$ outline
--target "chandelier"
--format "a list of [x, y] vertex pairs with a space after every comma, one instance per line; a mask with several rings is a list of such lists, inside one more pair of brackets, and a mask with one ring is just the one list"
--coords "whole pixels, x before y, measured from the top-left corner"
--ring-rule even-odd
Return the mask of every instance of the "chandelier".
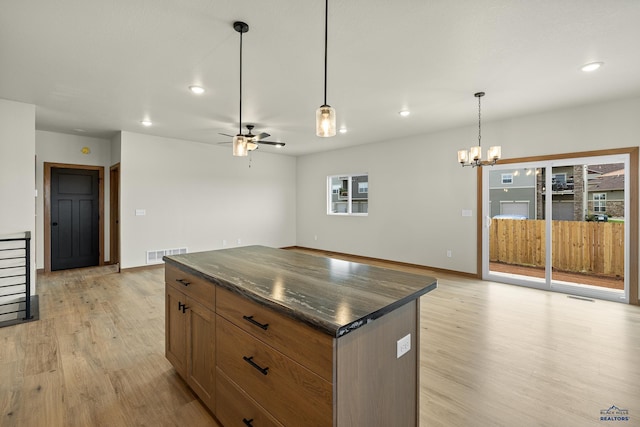
[[486, 94], [483, 92], [478, 92], [473, 95], [478, 98], [478, 145], [470, 148], [469, 151], [465, 150], [458, 150], [458, 161], [463, 167], [467, 166], [478, 167], [490, 165], [493, 166], [501, 156], [501, 146], [491, 146], [487, 153], [487, 160], [482, 161], [481, 140], [481, 98]]

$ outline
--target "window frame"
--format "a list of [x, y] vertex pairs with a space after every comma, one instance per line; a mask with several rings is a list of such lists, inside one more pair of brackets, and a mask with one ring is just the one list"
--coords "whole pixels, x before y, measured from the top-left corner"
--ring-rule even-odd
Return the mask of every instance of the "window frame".
[[606, 212], [606, 201], [607, 203], [606, 193], [602, 192], [600, 193], [592, 193], [593, 208], [593, 212], [596, 213], [602, 213]]
[[[327, 215], [336, 216], [368, 216], [369, 190], [368, 181], [368, 173], [354, 173], [352, 174], [339, 174], [327, 176]], [[355, 177], [367, 176], [367, 184], [366, 193], [359, 192], [360, 184], [358, 182], [358, 187], [354, 188], [353, 181]], [[367, 212], [353, 212], [353, 207], [354, 203], [361, 203], [366, 199], [367, 207]], [[346, 203], [346, 212], [334, 212], [333, 208], [336, 203]], [[336, 185], [332, 182], [335, 178], [343, 182], [343, 185], [336, 189]], [[355, 189], [358, 195], [366, 195], [365, 199], [358, 196], [354, 198], [353, 193]], [[347, 194], [343, 195], [344, 184], [345, 180], [347, 184], [346, 190]], [[336, 200], [332, 199], [336, 196]]]
[[[514, 181], [514, 174], [512, 173], [502, 173], [501, 176], [501, 184], [504, 185], [512, 185]], [[508, 178], [508, 182], [504, 180]]]

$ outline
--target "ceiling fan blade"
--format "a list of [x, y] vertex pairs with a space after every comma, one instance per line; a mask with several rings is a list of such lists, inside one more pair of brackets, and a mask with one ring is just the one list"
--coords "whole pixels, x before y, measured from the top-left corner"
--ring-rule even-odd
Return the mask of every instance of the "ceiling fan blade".
[[263, 132], [255, 136], [255, 139], [258, 141], [268, 138], [270, 135], [270, 134]]
[[271, 145], [276, 146], [285, 146], [286, 144], [282, 142], [281, 142], [280, 142], [259, 140], [254, 142], [257, 142], [259, 144]]
[[227, 136], [232, 138], [236, 135], [231, 135], [223, 133], [219, 133], [220, 135]]

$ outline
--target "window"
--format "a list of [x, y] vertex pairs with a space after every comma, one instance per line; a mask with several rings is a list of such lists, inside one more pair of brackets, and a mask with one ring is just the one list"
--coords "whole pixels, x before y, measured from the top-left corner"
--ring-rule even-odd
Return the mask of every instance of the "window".
[[568, 179], [566, 173], [553, 173], [552, 176], [552, 191], [556, 192], [561, 191], [573, 190], [573, 183], [572, 179]]
[[594, 212], [605, 212], [606, 210], [606, 193], [594, 193], [593, 196], [593, 208]]
[[362, 174], [358, 175], [350, 175], [328, 176], [328, 204], [327, 213], [330, 215], [358, 215], [362, 216], [368, 214], [368, 174]]
[[502, 184], [512, 184], [513, 182], [513, 174], [511, 173], [505, 173], [501, 174], [501, 180]]

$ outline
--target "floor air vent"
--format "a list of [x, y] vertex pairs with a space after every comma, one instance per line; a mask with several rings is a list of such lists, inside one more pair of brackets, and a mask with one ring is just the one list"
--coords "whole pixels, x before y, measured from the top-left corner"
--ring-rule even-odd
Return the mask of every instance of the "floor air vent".
[[155, 264], [162, 263], [163, 256], [168, 255], [173, 255], [184, 254], [188, 252], [187, 248], [175, 248], [171, 249], [167, 249], [148, 251], [146, 253], [146, 264]]

